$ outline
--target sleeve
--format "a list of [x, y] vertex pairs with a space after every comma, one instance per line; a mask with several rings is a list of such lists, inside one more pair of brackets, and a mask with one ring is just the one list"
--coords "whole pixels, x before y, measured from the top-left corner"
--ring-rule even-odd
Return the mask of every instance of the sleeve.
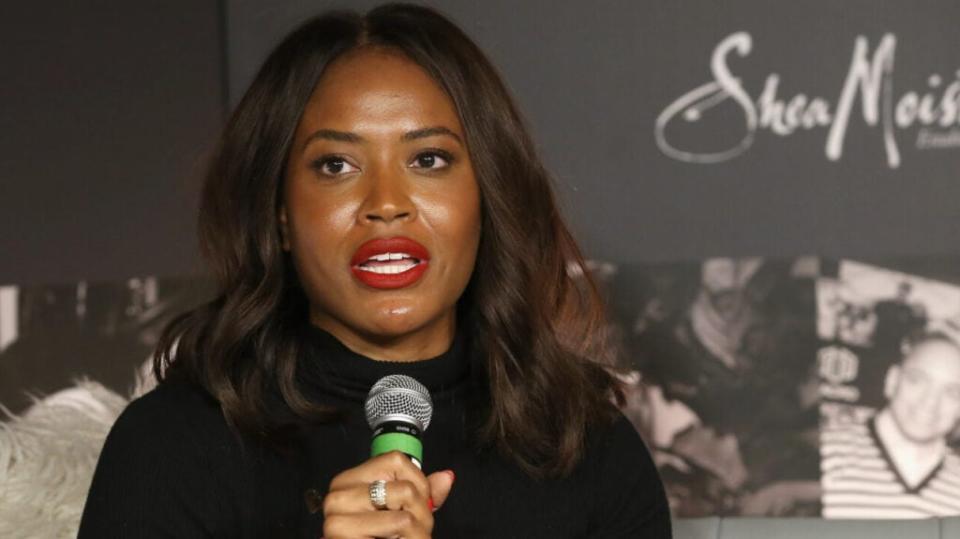
[[82, 516], [78, 539], [131, 538], [187, 538], [216, 537], [217, 495], [201, 439], [205, 440], [202, 424], [185, 416], [187, 411], [177, 403], [171, 406], [170, 392], [160, 388], [129, 405], [112, 427], [99, 458]]
[[598, 453], [600, 457], [596, 474], [597, 488], [594, 503], [590, 537], [609, 538], [671, 539], [672, 535], [669, 507], [662, 482], [647, 447], [628, 420], [621, 416], [599, 441]]

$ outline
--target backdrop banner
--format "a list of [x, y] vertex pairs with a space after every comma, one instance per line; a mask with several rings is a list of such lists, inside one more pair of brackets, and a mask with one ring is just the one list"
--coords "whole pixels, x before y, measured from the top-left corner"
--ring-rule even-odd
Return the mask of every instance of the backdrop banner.
[[[874, 417], [899, 402], [905, 410], [906, 430], [930, 429], [935, 416], [954, 418], [940, 435], [948, 449], [949, 470], [957, 464], [956, 414], [960, 413], [960, 352], [930, 346], [933, 358], [908, 359], [931, 335], [953, 344], [960, 333], [960, 256], [863, 262], [812, 257], [776, 258], [712, 258], [698, 262], [624, 265], [592, 260], [589, 267], [609, 300], [609, 335], [619, 351], [620, 377], [628, 394], [624, 411], [654, 452], [675, 515], [879, 516], [878, 512], [854, 515], [834, 502], [838, 483], [847, 492], [846, 468], [873, 467], [899, 489], [895, 443], [883, 449], [856, 446], [847, 429], [868, 431]], [[148, 358], [163, 323], [208, 293], [208, 283], [200, 280], [141, 277], [120, 282], [0, 288], [0, 403], [12, 413], [26, 413], [34, 399], [71, 387], [75, 379], [89, 378], [128, 398], [149, 366]], [[960, 514], [960, 504], [950, 501], [952, 475], [931, 482], [945, 498], [914, 512], [906, 509], [892, 515]], [[912, 388], [939, 399], [918, 399], [886, 387], [890, 374], [909, 359]], [[904, 482], [904, 493], [918, 487]]]

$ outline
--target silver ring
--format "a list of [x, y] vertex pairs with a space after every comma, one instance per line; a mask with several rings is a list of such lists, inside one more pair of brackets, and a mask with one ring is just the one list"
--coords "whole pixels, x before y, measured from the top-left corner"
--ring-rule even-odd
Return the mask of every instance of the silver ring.
[[376, 509], [381, 510], [387, 509], [385, 480], [377, 480], [369, 483], [369, 495], [371, 503]]

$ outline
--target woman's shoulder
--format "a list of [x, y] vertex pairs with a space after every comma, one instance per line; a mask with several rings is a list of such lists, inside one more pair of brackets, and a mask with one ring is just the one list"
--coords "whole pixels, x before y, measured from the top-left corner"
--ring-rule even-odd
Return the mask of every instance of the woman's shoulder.
[[655, 538], [670, 537], [669, 509], [663, 485], [649, 449], [631, 422], [622, 413], [618, 412], [612, 421], [591, 429], [585, 457], [594, 481], [594, 499], [599, 501], [594, 508], [594, 528], [601, 537], [628, 537], [641, 536]]
[[220, 524], [218, 489], [232, 476], [228, 473], [237, 461], [229, 430], [217, 403], [197, 387], [180, 383], [164, 383], [129, 404], [114, 423], [101, 451], [88, 495], [80, 530], [81, 538], [113, 536], [119, 528], [126, 530], [131, 537], [181, 536], [197, 537], [204, 530], [216, 529]]
[[201, 387], [187, 382], [178, 381], [166, 381], [131, 402], [120, 416], [128, 421], [137, 420], [146, 420], [162, 424], [171, 423], [187, 427], [200, 422], [216, 423], [224, 419], [218, 402]]
[[630, 460], [637, 465], [634, 467], [645, 472], [656, 474], [651, 454], [645, 442], [629, 419], [618, 410], [614, 412], [609, 420], [589, 428], [587, 444], [587, 457], [599, 465], [617, 465]]
[[212, 442], [230, 437], [231, 433], [218, 403], [201, 388], [188, 383], [176, 381], [163, 383], [130, 403], [119, 416], [110, 431], [103, 450], [122, 448], [123, 452], [146, 453], [172, 452], [185, 456], [193, 452], [204, 452]]

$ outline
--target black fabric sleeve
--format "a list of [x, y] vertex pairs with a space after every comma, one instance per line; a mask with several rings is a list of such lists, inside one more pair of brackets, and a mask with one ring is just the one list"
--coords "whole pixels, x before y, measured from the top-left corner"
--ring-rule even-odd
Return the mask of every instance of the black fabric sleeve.
[[202, 448], [210, 448], [209, 437], [215, 431], [218, 409], [212, 410], [199, 396], [181, 388], [162, 387], [131, 403], [116, 421], [107, 438], [96, 468], [81, 521], [78, 539], [135, 538], [180, 538], [185, 539], [223, 536], [218, 507], [217, 481], [212, 476], [211, 457]]
[[598, 450], [600, 457], [596, 470], [596, 484], [590, 537], [598, 538], [612, 538], [672, 539], [670, 513], [662, 482], [648, 449], [630, 422], [622, 415], [602, 438]]

